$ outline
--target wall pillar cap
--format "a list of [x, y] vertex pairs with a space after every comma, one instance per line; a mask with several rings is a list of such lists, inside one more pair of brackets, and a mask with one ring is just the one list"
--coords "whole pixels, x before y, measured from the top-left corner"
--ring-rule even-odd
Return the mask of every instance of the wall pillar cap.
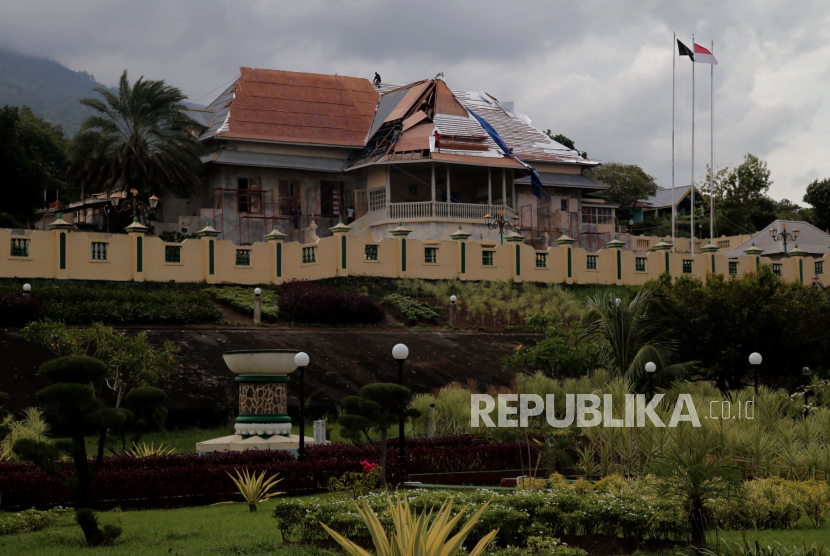
[[74, 224], [70, 224], [63, 220], [62, 213], [58, 213], [56, 220], [52, 223], [48, 225], [48, 228], [53, 229], [57, 229], [59, 230], [64, 229], [66, 230], [74, 228]]
[[216, 237], [220, 233], [211, 226], [211, 221], [207, 221], [206, 226], [195, 235], [202, 237]]
[[148, 228], [140, 223], [138, 217], [134, 217], [132, 223], [124, 229], [126, 232], [131, 234], [134, 233], [146, 233], [148, 230]]
[[518, 233], [517, 229], [514, 227], [512, 232], [505, 237], [506, 241], [511, 243], [524, 242], [524, 236]]
[[469, 238], [471, 234], [466, 232], [462, 230], [462, 228], [460, 224], [459, 227], [457, 231], [451, 234], [450, 235], [451, 238], [455, 240], [465, 240]]
[[405, 237], [409, 235], [412, 231], [403, 227], [402, 220], [398, 227], [390, 231], [391, 235], [397, 237]]
[[796, 243], [795, 248], [795, 249], [789, 251], [789, 257], [803, 257], [809, 254], [804, 250], [800, 249]]
[[663, 239], [658, 243], [654, 245], [651, 249], [655, 251], [666, 251], [671, 249], [672, 248], [672, 244], [667, 242]]
[[613, 239], [605, 244], [606, 248], [611, 249], [620, 249], [624, 246], [626, 245], [624, 241], [619, 240], [616, 235], [615, 235]]
[[275, 224], [272, 231], [264, 236], [267, 241], [284, 240], [287, 236], [279, 231], [278, 226]]
[[344, 233], [349, 232], [352, 228], [344, 224], [341, 216], [338, 223], [338, 224], [328, 229], [333, 233], [331, 234]]
[[763, 249], [759, 248], [755, 246], [754, 242], [753, 242], [750, 248], [744, 250], [744, 252], [748, 255], [758, 255], [762, 253], [763, 253]]
[[554, 241], [560, 245], [567, 245], [569, 246], [574, 244], [576, 240], [572, 238], [565, 233], [562, 233], [564, 234]]
[[717, 252], [719, 248], [715, 245], [711, 244], [711, 239], [706, 245], [698, 249], [702, 252], [705, 253], [712, 253]]

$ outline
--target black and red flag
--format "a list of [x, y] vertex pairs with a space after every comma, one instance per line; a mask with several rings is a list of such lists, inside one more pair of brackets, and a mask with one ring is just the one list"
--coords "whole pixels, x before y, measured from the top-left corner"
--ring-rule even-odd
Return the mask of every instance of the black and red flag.
[[678, 52], [679, 56], [688, 56], [693, 63], [695, 61], [694, 52], [685, 45], [679, 40], [677, 40], [678, 48]]

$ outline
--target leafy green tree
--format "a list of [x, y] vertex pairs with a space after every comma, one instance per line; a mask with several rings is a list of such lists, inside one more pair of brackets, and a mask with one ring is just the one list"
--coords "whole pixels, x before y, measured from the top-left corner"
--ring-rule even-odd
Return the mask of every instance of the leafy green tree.
[[[389, 427], [394, 423], [398, 422], [401, 410], [409, 400], [411, 392], [408, 388], [392, 383], [375, 383], [364, 386], [361, 390], [361, 396], [348, 396], [341, 401], [344, 412], [337, 421], [341, 426], [341, 436], [355, 443], [368, 442], [379, 452], [379, 464], [381, 468], [380, 487], [386, 486], [387, 460], [387, 439]], [[421, 414], [419, 410], [411, 408], [403, 411], [403, 418], [417, 418]], [[379, 445], [369, 436], [372, 429], [380, 433], [380, 441]]]
[[823, 230], [830, 230], [830, 177], [822, 180], [816, 180], [808, 185], [803, 201], [809, 204], [813, 207], [813, 218], [811, 223]]
[[626, 206], [637, 200], [645, 199], [655, 194], [658, 188], [654, 178], [646, 173], [640, 166], [611, 162], [585, 171], [585, 175], [609, 187], [605, 194], [612, 201], [621, 205]]
[[739, 494], [743, 479], [740, 469], [720, 459], [712, 459], [704, 448], [687, 452], [679, 451], [655, 460], [651, 467], [651, 472], [655, 475], [654, 490], [658, 498], [673, 500], [679, 503], [687, 513], [693, 544], [698, 547], [706, 546], [706, 532], [709, 527], [709, 521], [715, 500], [729, 498]]
[[814, 213], [813, 209], [800, 206], [785, 198], [776, 202], [776, 218], [784, 220], [803, 221], [812, 223], [814, 220]]
[[[772, 183], [767, 163], [748, 152], [740, 165], [728, 171], [722, 178], [716, 197], [717, 225], [719, 233], [730, 235], [752, 232], [763, 229], [778, 216], [777, 203], [769, 198], [767, 193]], [[723, 169], [717, 175], [722, 175]]]
[[[577, 150], [574, 141], [567, 137], [562, 134], [553, 135], [550, 129], [546, 129], [545, 134], [552, 140], [557, 142], [568, 148], [573, 150]], [[578, 151], [583, 158], [587, 158], [587, 152], [582, 152]]]
[[95, 323], [89, 328], [74, 328], [48, 318], [30, 323], [20, 331], [27, 341], [43, 344], [58, 357], [67, 355], [84, 354], [90, 355], [104, 362], [108, 370], [104, 385], [113, 391], [116, 397], [116, 407], [120, 407], [123, 397], [134, 388], [155, 383], [174, 372], [177, 361], [178, 347], [170, 340], [164, 342], [161, 349], [155, 349], [148, 341], [145, 333], [140, 333], [134, 336], [128, 336], [100, 323]]
[[694, 362], [679, 363], [679, 346], [673, 326], [673, 322], [662, 299], [657, 290], [642, 288], [630, 302], [624, 301], [611, 294], [599, 295], [588, 299], [586, 306], [588, 313], [585, 322], [585, 334], [596, 341], [605, 340], [611, 347], [612, 370], [643, 389], [647, 379], [645, 364], [652, 361], [657, 367], [656, 379], [663, 382], [684, 377], [694, 366]]
[[559, 317], [539, 311], [525, 318], [528, 328], [536, 329], [545, 334], [545, 338], [532, 346], [519, 345], [514, 353], [502, 358], [502, 364], [510, 370], [530, 372], [541, 369], [548, 377], [557, 378], [568, 376], [579, 376], [604, 365], [609, 355], [608, 344], [601, 342], [596, 342], [585, 336], [580, 326], [574, 324], [567, 330]]
[[[92, 384], [102, 381], [107, 373], [107, 368], [101, 361], [84, 355], [73, 355], [55, 359], [43, 364], [39, 370], [39, 376], [52, 384], [36, 393], [39, 400], [45, 407], [51, 422], [58, 422], [69, 431], [69, 438], [49, 441], [41, 441], [29, 438], [16, 441], [12, 449], [21, 459], [34, 463], [55, 481], [63, 485], [73, 495], [76, 521], [83, 531], [87, 545], [98, 546], [117, 537], [122, 532], [119, 527], [112, 525], [99, 526], [96, 518], [89, 506], [89, 494], [92, 483], [102, 468], [104, 460], [104, 451], [107, 435], [125, 425], [125, 416], [123, 410], [103, 407], [102, 402], [96, 398]], [[62, 480], [58, 472], [57, 463], [65, 454], [74, 461], [76, 477]], [[97, 437], [97, 454], [92, 461], [88, 458], [85, 442], [85, 436]]]
[[[806, 366], [814, 370], [827, 369], [826, 353], [830, 350], [830, 338], [826, 333], [826, 315], [830, 313], [830, 296], [827, 291], [785, 282], [773, 274], [770, 265], [761, 265], [758, 274], [726, 279], [722, 274], [710, 275], [704, 284], [701, 280], [687, 277], [672, 278], [665, 273], [658, 281], [646, 283], [646, 288], [659, 288], [670, 317], [667, 327], [671, 329], [678, 343], [680, 360], [693, 359], [700, 362], [697, 371], [703, 379], [714, 380], [722, 391], [742, 388], [744, 379], [758, 372], [762, 383], [793, 388], [802, 383], [801, 369]], [[756, 370], [747, 362], [749, 354], [756, 351], [763, 355], [763, 364]]]
[[12, 219], [25, 223], [34, 213], [38, 209], [44, 206], [44, 193], [46, 189], [56, 189], [63, 187], [66, 161], [67, 141], [60, 126], [55, 126], [34, 115], [28, 107], [6, 106], [0, 109], [0, 165], [3, 169], [3, 178], [0, 182], [0, 196], [3, 200], [3, 212], [8, 214]]
[[93, 109], [98, 114], [85, 120], [70, 147], [69, 180], [75, 184], [85, 184], [93, 189], [102, 190], [115, 186], [124, 191], [135, 189], [141, 193], [148, 193], [160, 185], [176, 193], [190, 192], [199, 185], [202, 173], [202, 164], [199, 158], [204, 148], [191, 132], [201, 126], [185, 114], [182, 102], [186, 97], [179, 89], [158, 81], [139, 79], [131, 85], [125, 70], [120, 79], [117, 94], [100, 86], [93, 89], [104, 98], [82, 98], [80, 103]]

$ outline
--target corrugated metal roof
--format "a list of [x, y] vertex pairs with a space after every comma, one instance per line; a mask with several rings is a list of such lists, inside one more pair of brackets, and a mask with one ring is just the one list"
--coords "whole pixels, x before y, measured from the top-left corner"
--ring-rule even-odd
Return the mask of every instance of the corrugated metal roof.
[[799, 235], [796, 241], [792, 242], [788, 240], [788, 251], [792, 251], [797, 243], [799, 248], [810, 254], [822, 255], [830, 252], [830, 235], [804, 221], [797, 221], [777, 220], [756, 234], [749, 240], [737, 247], [722, 254], [728, 258], [737, 258], [745, 255], [744, 250], [749, 249], [754, 242], [756, 248], [764, 249], [762, 255], [772, 255], [783, 254], [783, 240], [774, 241], [768, 230], [773, 227], [779, 234], [782, 230], [782, 224], [786, 224], [787, 230], [791, 233], [795, 227], [799, 229]]
[[[672, 188], [660, 188], [653, 197], [652, 196], [644, 201], [652, 205], [650, 208], [670, 208], [672, 205]], [[689, 191], [691, 186], [674, 187], [674, 203], [676, 204], [680, 202]], [[695, 188], [696, 196], [701, 194], [699, 190]]]
[[311, 157], [307, 156], [289, 155], [220, 149], [207, 154], [201, 157], [202, 163], [217, 163], [221, 164], [285, 168], [332, 172], [340, 172], [348, 162], [346, 158]]
[[210, 126], [215, 113], [213, 110], [193, 109], [183, 110], [185, 114], [206, 128]]
[[[270, 140], [274, 141], [362, 147], [376, 110], [379, 94], [368, 80], [361, 78], [247, 68], [240, 68], [241, 76], [237, 82], [207, 108], [217, 111], [214, 124], [201, 138], [220, 136], [229, 138]], [[225, 115], [221, 113], [222, 109], [229, 109]]]
[[[599, 190], [609, 189], [609, 187], [580, 174], [561, 174], [555, 173], [539, 172], [542, 184], [553, 186], [585, 188]], [[526, 176], [515, 180], [515, 184], [530, 184], [530, 177]]]

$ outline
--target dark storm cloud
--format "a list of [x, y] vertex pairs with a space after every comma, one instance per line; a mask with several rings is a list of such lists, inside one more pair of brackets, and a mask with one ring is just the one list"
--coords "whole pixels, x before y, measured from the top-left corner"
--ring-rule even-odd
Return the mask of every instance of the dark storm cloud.
[[[370, 77], [377, 70], [390, 82], [431, 77], [442, 70], [450, 87], [477, 91], [485, 90], [504, 100], [512, 100], [538, 127], [566, 134], [595, 159], [639, 163], [665, 186], [671, 185], [672, 31], [691, 47], [691, 34], [706, 47], [712, 39], [720, 65], [715, 68], [716, 166], [737, 165], [747, 151], [769, 161], [775, 183], [772, 194], [799, 200], [809, 179], [830, 176], [830, 163], [823, 154], [830, 148], [830, 113], [824, 99], [830, 80], [830, 8], [821, 2], [794, 4], [782, 1], [614, 2], [585, 1], [575, 2], [408, 2], [376, 1], [334, 2], [176, 2], [151, 0], [131, 3], [100, 0], [1, 2], [0, 44], [31, 54], [50, 56], [76, 70], [88, 71], [105, 84], [113, 84], [125, 67], [133, 77], [161, 78], [182, 88], [193, 99], [212, 100], [208, 92], [233, 78], [240, 65]], [[677, 184], [690, 180], [691, 63], [685, 58], [676, 60], [680, 72], [677, 123]], [[702, 179], [709, 157], [709, 66], [696, 65], [696, 179]]]

